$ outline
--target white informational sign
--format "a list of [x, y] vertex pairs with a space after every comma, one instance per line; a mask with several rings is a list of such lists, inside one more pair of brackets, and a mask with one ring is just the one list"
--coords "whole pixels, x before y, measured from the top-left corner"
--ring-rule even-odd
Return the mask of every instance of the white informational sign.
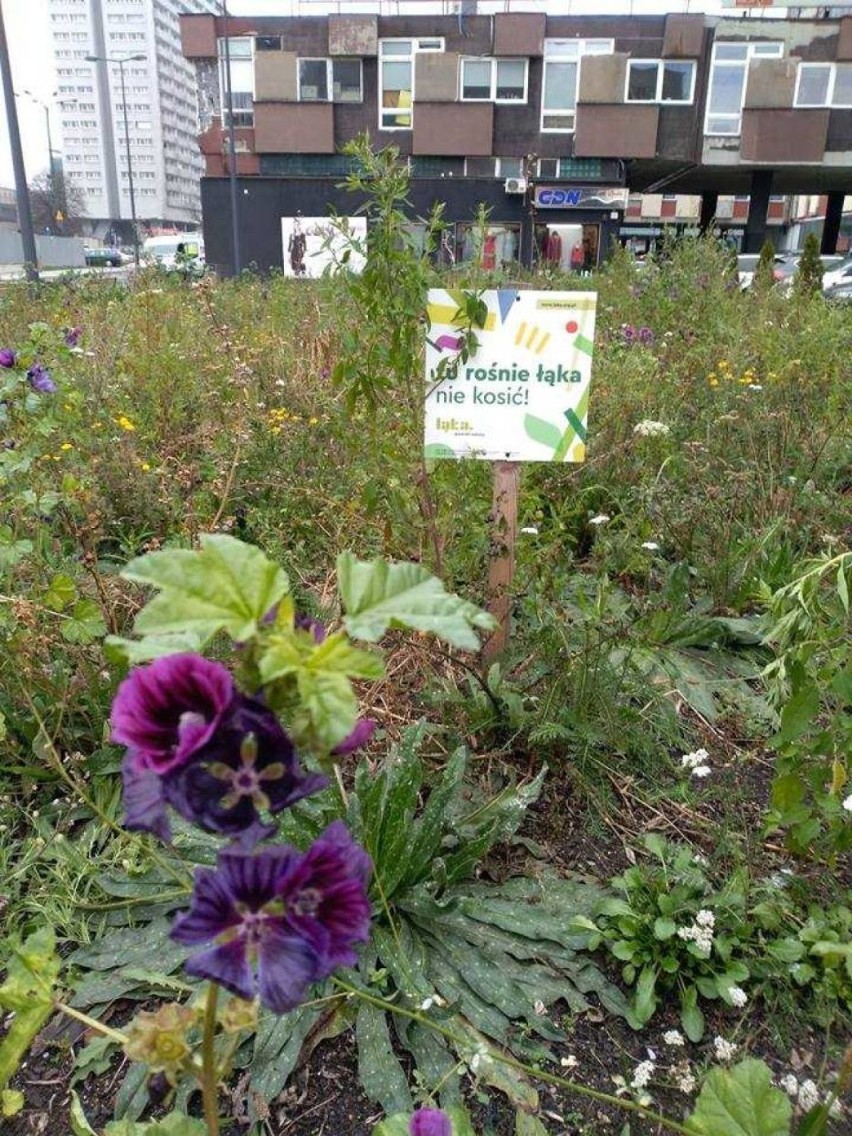
[[[458, 356], [463, 344], [462, 294], [434, 288], [428, 296], [429, 329], [426, 347], [425, 454], [431, 458], [556, 462], [578, 462], [584, 460], [597, 296], [591, 292], [521, 291], [504, 288], [480, 294], [488, 309], [484, 327], [473, 329], [479, 346], [464, 363]], [[441, 378], [442, 360], [448, 377]]]
[[[358, 272], [362, 270], [365, 260], [363, 251], [366, 247], [367, 225], [365, 217], [353, 217], [334, 219], [327, 217], [305, 217], [298, 215], [294, 217], [281, 217], [284, 275], [295, 277], [317, 278], [327, 271], [335, 272], [342, 266], [344, 253], [349, 249], [350, 255], [344, 266], [349, 271]], [[351, 243], [353, 238], [359, 243], [360, 249]]]

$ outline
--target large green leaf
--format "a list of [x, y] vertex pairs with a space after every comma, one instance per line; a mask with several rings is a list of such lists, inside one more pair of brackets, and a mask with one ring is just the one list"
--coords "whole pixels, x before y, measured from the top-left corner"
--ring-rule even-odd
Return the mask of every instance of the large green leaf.
[[788, 1136], [793, 1107], [785, 1094], [771, 1084], [771, 1070], [763, 1061], [746, 1059], [730, 1069], [716, 1068], [711, 1071], [701, 1090], [694, 1109], [685, 1126], [697, 1136]]
[[389, 629], [398, 628], [431, 632], [459, 649], [477, 650], [480, 644], [473, 628], [488, 630], [496, 626], [492, 616], [456, 595], [447, 593], [442, 582], [421, 565], [409, 563], [393, 563], [378, 559], [371, 561], [359, 561], [351, 552], [340, 554], [337, 563], [339, 589], [346, 614], [345, 623], [348, 631], [355, 638], [376, 642]]
[[362, 1002], [358, 1010], [356, 1025], [359, 1076], [363, 1089], [370, 1098], [377, 1101], [386, 1112], [402, 1111], [411, 1108], [411, 1097], [406, 1076], [398, 1059], [393, 1051], [387, 1023], [384, 1013], [366, 1002]]
[[0, 1007], [13, 1013], [12, 1019], [0, 1044], [0, 1089], [4, 1088], [17, 1069], [39, 1031], [53, 1012], [54, 988], [60, 968], [60, 961], [55, 950], [55, 936], [52, 928], [42, 928], [27, 938], [25, 942], [13, 945], [11, 958], [6, 962], [6, 977], [0, 989]]
[[200, 537], [200, 550], [170, 549], [154, 552], [131, 561], [121, 574], [129, 580], [156, 588], [160, 591], [137, 616], [134, 630], [140, 635], [173, 635], [177, 633], [195, 633], [205, 642], [222, 629], [238, 642], [252, 638], [261, 619], [289, 590], [287, 574], [256, 548], [225, 534], [207, 534]]

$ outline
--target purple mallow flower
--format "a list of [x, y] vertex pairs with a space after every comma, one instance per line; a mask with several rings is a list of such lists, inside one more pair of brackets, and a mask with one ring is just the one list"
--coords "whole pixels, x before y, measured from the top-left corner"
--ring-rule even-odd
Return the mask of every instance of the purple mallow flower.
[[638, 338], [641, 343], [648, 346], [652, 345], [654, 342], [654, 332], [650, 327], [644, 326], [639, 328], [638, 333]]
[[370, 909], [365, 887], [371, 867], [367, 854], [352, 840], [342, 822], [334, 822], [303, 855], [287, 844], [252, 853], [230, 849], [219, 853], [216, 868], [197, 868], [191, 910], [177, 917], [170, 936], [185, 945], [212, 944], [187, 959], [188, 973], [217, 982], [246, 1001], [258, 995], [263, 1003], [278, 1014], [293, 1009], [303, 999], [310, 984], [328, 976], [340, 963], [356, 961], [353, 945], [368, 938]]
[[224, 666], [195, 654], [184, 653], [159, 658], [149, 665], [135, 669], [119, 687], [112, 709], [112, 740], [130, 747], [135, 767], [163, 774], [185, 763], [193, 753], [210, 740], [236, 693], [230, 673]]
[[2, 348], [0, 351], [0, 367], [9, 369], [14, 367], [16, 362], [16, 355], [13, 349], [7, 348]]
[[294, 747], [272, 711], [263, 703], [237, 692], [227, 669], [196, 654], [169, 655], [133, 672], [120, 687], [112, 708], [113, 740], [129, 746], [122, 768], [126, 827], [153, 832], [165, 841], [171, 838], [166, 806], [208, 831], [236, 835], [252, 828], [259, 837], [268, 833], [259, 823], [261, 811], [277, 812], [328, 784], [323, 775], [305, 773], [298, 765]]
[[636, 340], [636, 330], [634, 326], [629, 324], [622, 325], [623, 336], [626, 343], [631, 344]]
[[414, 1113], [411, 1119], [409, 1131], [411, 1136], [452, 1136], [452, 1126], [449, 1118], [443, 1111], [439, 1110], [421, 1108]]
[[83, 329], [78, 326], [76, 327], [69, 328], [64, 331], [64, 341], [66, 346], [70, 348], [76, 347], [82, 335]]
[[49, 371], [43, 364], [36, 362], [31, 366], [27, 372], [27, 377], [32, 388], [37, 392], [47, 394], [54, 393], [57, 389], [56, 385], [52, 379]]

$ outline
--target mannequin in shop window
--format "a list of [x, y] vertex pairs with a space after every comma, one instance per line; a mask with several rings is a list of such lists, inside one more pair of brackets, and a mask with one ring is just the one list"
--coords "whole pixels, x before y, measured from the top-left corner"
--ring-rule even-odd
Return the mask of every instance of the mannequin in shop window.
[[548, 263], [559, 266], [561, 264], [562, 256], [562, 240], [561, 236], [556, 229], [548, 230], [548, 235], [545, 248], [545, 258]]
[[494, 233], [489, 232], [486, 236], [483, 243], [481, 263], [483, 269], [490, 271], [496, 269], [496, 249], [497, 239]]
[[570, 262], [572, 271], [578, 272], [583, 270], [584, 264], [584, 252], [583, 245], [579, 242], [572, 247]]

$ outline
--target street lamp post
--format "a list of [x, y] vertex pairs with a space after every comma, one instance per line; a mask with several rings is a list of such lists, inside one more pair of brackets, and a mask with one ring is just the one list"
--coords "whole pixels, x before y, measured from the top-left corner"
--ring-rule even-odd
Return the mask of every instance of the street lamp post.
[[129, 194], [133, 237], [134, 260], [135, 266], [139, 267], [140, 261], [132, 163], [127, 109], [124, 67], [126, 63], [146, 60], [147, 56], [139, 54], [125, 56], [106, 56], [102, 57], [93, 55], [86, 56], [87, 61], [99, 63], [114, 63], [119, 65], [125, 139]]

